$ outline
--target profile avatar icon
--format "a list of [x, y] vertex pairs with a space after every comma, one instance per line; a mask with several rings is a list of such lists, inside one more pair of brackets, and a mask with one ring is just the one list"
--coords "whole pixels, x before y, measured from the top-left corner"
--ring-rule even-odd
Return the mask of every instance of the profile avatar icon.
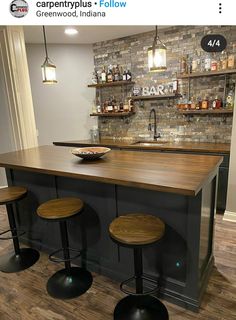
[[27, 15], [29, 9], [28, 4], [25, 0], [13, 0], [10, 4], [10, 12], [12, 15], [13, 16], [17, 18], [21, 18]]

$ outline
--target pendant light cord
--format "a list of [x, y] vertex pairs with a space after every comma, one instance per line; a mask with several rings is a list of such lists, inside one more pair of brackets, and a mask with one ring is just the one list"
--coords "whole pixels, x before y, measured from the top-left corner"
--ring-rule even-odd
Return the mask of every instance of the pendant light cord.
[[46, 37], [45, 26], [43, 26], [43, 30], [44, 42], [46, 57], [46, 60], [48, 60], [48, 55], [47, 46]]

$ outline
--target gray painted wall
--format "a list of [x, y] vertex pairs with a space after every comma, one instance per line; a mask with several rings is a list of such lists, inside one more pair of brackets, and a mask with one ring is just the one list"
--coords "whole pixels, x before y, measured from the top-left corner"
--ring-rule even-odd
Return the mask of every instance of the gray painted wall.
[[[8, 105], [6, 91], [4, 79], [3, 70], [2, 60], [0, 58], [0, 153], [14, 151], [14, 145], [11, 126], [9, 113], [8, 110]], [[5, 175], [5, 170], [1, 168], [0, 169], [0, 187], [5, 185], [6, 187], [7, 183]]]
[[87, 88], [87, 84], [90, 82], [94, 66], [92, 45], [48, 45], [49, 58], [57, 65], [57, 76], [58, 84], [54, 85], [46, 85], [42, 83], [41, 70], [41, 66], [45, 58], [44, 46], [40, 44], [27, 44], [26, 46], [32, 92], [35, 113], [36, 123], [39, 135], [39, 145], [49, 144], [57, 140], [67, 140], [84, 139], [89, 137], [89, 130], [97, 121], [89, 117], [94, 99], [95, 95], [94, 89]]

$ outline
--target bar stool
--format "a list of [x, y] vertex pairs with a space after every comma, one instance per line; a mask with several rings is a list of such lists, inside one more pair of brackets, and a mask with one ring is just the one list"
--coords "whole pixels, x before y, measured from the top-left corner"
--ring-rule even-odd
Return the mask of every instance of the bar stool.
[[[93, 280], [91, 273], [83, 268], [71, 266], [71, 261], [77, 258], [81, 255], [81, 251], [70, 248], [69, 244], [67, 226], [67, 220], [72, 217], [82, 212], [83, 206], [83, 202], [77, 198], [61, 198], [48, 201], [39, 206], [36, 213], [44, 220], [59, 222], [61, 238], [62, 248], [57, 250], [49, 255], [49, 260], [50, 260], [56, 263], [64, 262], [66, 268], [60, 270], [50, 277], [47, 283], [47, 290], [50, 296], [60, 299], [71, 299], [80, 296], [88, 290], [92, 284]], [[63, 253], [63, 258], [53, 257], [61, 252]], [[69, 252], [74, 252], [76, 253], [72, 258]]]
[[[109, 234], [113, 241], [122, 246], [134, 249], [134, 265], [135, 275], [131, 278], [122, 282], [120, 286], [121, 291], [129, 295], [122, 299], [117, 305], [114, 311], [114, 320], [165, 320], [169, 319], [168, 312], [163, 303], [155, 297], [151, 295], [158, 291], [158, 286], [153, 290], [146, 292], [143, 291], [143, 280], [149, 281], [151, 280], [143, 275], [142, 248], [146, 246], [151, 245], [159, 241], [163, 237], [165, 230], [165, 224], [158, 218], [154, 216], [145, 214], [133, 213], [135, 214], [128, 214], [117, 218], [109, 225]], [[135, 280], [136, 290], [136, 294], [124, 288], [127, 285], [133, 280]]]
[[[0, 240], [6, 240], [13, 239], [14, 252], [8, 253], [0, 257], [0, 269], [2, 272], [11, 273], [18, 272], [26, 269], [30, 267], [36, 263], [39, 258], [39, 252], [31, 248], [20, 248], [19, 241], [19, 237], [25, 234], [25, 231], [17, 230], [16, 225], [14, 214], [13, 204], [27, 196], [27, 189], [24, 187], [16, 186], [13, 186], [0, 189], [0, 205], [5, 205], [7, 210], [8, 217], [10, 229], [0, 233]], [[4, 236], [7, 232], [11, 232], [11, 237]]]

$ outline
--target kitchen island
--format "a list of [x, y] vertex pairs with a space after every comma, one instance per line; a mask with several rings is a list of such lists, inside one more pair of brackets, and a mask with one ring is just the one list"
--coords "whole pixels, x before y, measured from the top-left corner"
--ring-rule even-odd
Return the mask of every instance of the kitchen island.
[[152, 151], [158, 152], [175, 153], [184, 154], [201, 155], [208, 154], [223, 157], [223, 161], [219, 169], [218, 185], [217, 196], [217, 213], [224, 213], [226, 206], [227, 197], [228, 179], [229, 170], [230, 148], [230, 143], [220, 143], [198, 142], [190, 141], [192, 142], [180, 141], [163, 141], [161, 138], [156, 141], [152, 140], [146, 141], [140, 140], [140, 138], [135, 139], [124, 139], [120, 140], [116, 139], [101, 139], [97, 141], [87, 140], [59, 141], [53, 143], [56, 145], [61, 146], [76, 147], [97, 146], [101, 146], [108, 147], [114, 149], [124, 150], [154, 152]]
[[160, 285], [160, 296], [173, 302], [196, 311], [198, 310], [214, 260], [212, 250], [217, 176], [222, 157], [203, 155], [174, 154], [113, 150], [101, 159], [94, 161], [87, 161], [74, 157], [66, 147], [44, 146], [0, 155], [0, 166], [5, 167], [9, 185], [22, 185], [27, 187], [29, 191], [27, 198], [20, 202], [17, 207], [18, 225], [28, 230], [23, 242], [44, 251], [50, 252], [59, 247], [58, 226], [40, 220], [35, 213], [39, 204], [55, 197], [78, 196], [85, 202], [85, 209], [82, 215], [71, 219], [68, 224], [71, 243], [71, 247], [85, 249], [81, 261], [91, 270], [108, 276], [117, 280], [124, 280], [133, 274], [132, 252], [128, 249], [119, 247], [110, 240], [108, 233], [108, 226], [115, 217], [126, 213], [137, 212], [153, 214], [161, 218], [166, 223], [166, 233], [163, 241], [153, 247], [144, 249], [144, 272]]

